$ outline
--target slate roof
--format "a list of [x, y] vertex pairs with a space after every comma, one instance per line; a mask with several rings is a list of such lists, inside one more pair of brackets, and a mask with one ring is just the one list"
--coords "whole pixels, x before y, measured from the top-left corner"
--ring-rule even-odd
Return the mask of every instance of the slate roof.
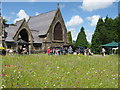
[[6, 27], [5, 30], [5, 37], [6, 37], [5, 41], [14, 42], [13, 37], [15, 33], [17, 30], [17, 26], [9, 25], [11, 26]]
[[38, 36], [39, 35], [45, 35], [47, 33], [50, 26], [55, 16], [57, 10], [55, 10], [42, 14], [35, 16], [30, 17], [29, 22], [28, 20], [28, 25], [31, 30], [38, 30], [39, 32]]
[[[45, 13], [35, 16], [31, 16], [28, 21], [27, 24], [28, 22], [28, 27], [30, 28], [32, 35], [34, 39], [34, 43], [42, 43], [41, 37], [40, 39], [39, 36], [44, 35], [46, 35], [49, 29], [50, 25], [51, 25], [57, 11], [58, 10], [54, 10], [46, 13]], [[6, 36], [5, 34], [6, 38], [6, 42], [7, 41], [13, 42], [14, 41], [13, 38], [16, 32], [21, 25], [22, 23], [25, 19], [23, 19], [21, 20], [16, 22], [15, 25], [8, 25], [10, 26], [5, 28]]]
[[14, 24], [17, 25], [18, 29], [19, 28], [25, 19], [23, 19], [18, 21]]
[[5, 28], [5, 37], [6, 37], [5, 41], [14, 42], [13, 37], [17, 31], [18, 29], [21, 25], [23, 21], [24, 20], [19, 20], [21, 21], [17, 21], [15, 25], [9, 25], [6, 27]]
[[33, 36], [34, 40], [34, 43], [42, 43], [42, 41], [39, 37], [38, 35], [39, 31], [33, 30], [31, 32]]

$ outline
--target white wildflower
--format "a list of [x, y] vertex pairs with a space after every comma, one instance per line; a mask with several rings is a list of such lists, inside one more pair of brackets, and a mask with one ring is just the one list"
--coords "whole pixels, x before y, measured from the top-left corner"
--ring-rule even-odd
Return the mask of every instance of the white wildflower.
[[57, 86], [55, 84], [52, 86]]
[[2, 85], [1, 89], [7, 87], [4, 85]]
[[97, 71], [94, 72], [97, 73]]
[[99, 84], [102, 85], [102, 83]]
[[16, 70], [13, 71], [16, 72]]
[[35, 76], [34, 74], [33, 76]]
[[112, 79], [115, 80], [115, 78]]
[[56, 67], [59, 68], [59, 66]]
[[67, 72], [68, 75], [70, 72]]

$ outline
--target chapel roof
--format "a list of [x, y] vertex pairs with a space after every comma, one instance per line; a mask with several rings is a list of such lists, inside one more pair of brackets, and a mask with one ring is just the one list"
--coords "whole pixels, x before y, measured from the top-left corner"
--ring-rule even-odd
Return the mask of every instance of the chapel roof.
[[35, 16], [30, 17], [30, 19], [28, 21], [28, 25], [31, 30], [35, 30], [39, 31], [38, 35], [45, 35], [47, 33], [50, 26], [55, 16], [57, 10], [55, 10], [45, 13]]
[[[42, 43], [42, 41], [39, 37], [39, 36], [44, 35], [46, 35], [49, 29], [50, 25], [51, 25], [56, 13], [58, 9], [51, 11], [41, 14], [40, 14], [36, 16], [30, 16], [29, 20], [27, 21], [28, 25], [29, 29], [30, 28], [32, 35], [34, 39], [34, 43]], [[13, 25], [8, 25], [8, 27], [5, 27], [5, 37], [6, 37], [5, 41], [14, 42], [13, 38], [15, 34], [22, 24], [25, 19], [23, 19], [18, 21]]]
[[23, 19], [19, 21], [18, 21], [14, 24], [13, 25], [9, 25], [6, 27], [5, 28], [5, 37], [6, 37], [5, 41], [14, 42], [13, 37], [18, 29], [21, 25], [23, 21]]

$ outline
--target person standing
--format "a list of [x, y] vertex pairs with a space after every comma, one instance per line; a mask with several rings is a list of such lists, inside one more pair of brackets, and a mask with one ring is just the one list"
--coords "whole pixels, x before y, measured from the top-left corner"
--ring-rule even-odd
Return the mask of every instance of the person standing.
[[47, 53], [49, 56], [51, 51], [49, 47], [47, 50]]
[[90, 56], [91, 55], [92, 55], [90, 47], [88, 50]]
[[55, 50], [55, 55], [59, 55], [59, 52], [58, 51], [60, 50], [56, 49]]
[[84, 54], [86, 57], [86, 49], [84, 49]]
[[102, 56], [106, 56], [105, 55], [106, 50], [103, 48], [102, 49]]

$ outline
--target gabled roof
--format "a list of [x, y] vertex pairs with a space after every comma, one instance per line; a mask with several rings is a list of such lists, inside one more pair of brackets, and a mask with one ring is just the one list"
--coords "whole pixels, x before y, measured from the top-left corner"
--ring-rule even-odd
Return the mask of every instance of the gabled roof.
[[18, 29], [21, 25], [23, 23], [24, 19], [23, 19], [19, 21], [18, 21], [13, 25], [9, 25], [6, 27], [5, 28], [5, 37], [6, 37], [5, 41], [13, 42], [14, 41], [13, 38]]
[[[35, 16], [31, 16], [28, 21], [27, 24], [28, 22], [28, 27], [30, 28], [32, 35], [34, 39], [34, 43], [42, 43], [42, 41], [39, 37], [39, 36], [44, 35], [46, 35], [51, 25], [56, 14], [58, 10], [57, 8], [56, 10], [55, 10], [45, 13]], [[18, 21], [13, 25], [9, 25], [9, 26], [5, 28], [6, 36], [6, 41], [10, 41], [13, 42], [14, 41], [13, 38], [15, 34], [20, 27], [24, 21], [26, 19], [21, 19], [23, 20]]]
[[45, 35], [47, 33], [50, 26], [53, 20], [58, 9], [56, 10], [55, 10], [42, 14], [35, 16], [30, 17], [29, 22], [28, 20], [28, 25], [31, 30], [35, 30], [39, 31], [38, 35]]
[[25, 19], [23, 19], [18, 21], [14, 24], [17, 25], [18, 29], [19, 28]]

